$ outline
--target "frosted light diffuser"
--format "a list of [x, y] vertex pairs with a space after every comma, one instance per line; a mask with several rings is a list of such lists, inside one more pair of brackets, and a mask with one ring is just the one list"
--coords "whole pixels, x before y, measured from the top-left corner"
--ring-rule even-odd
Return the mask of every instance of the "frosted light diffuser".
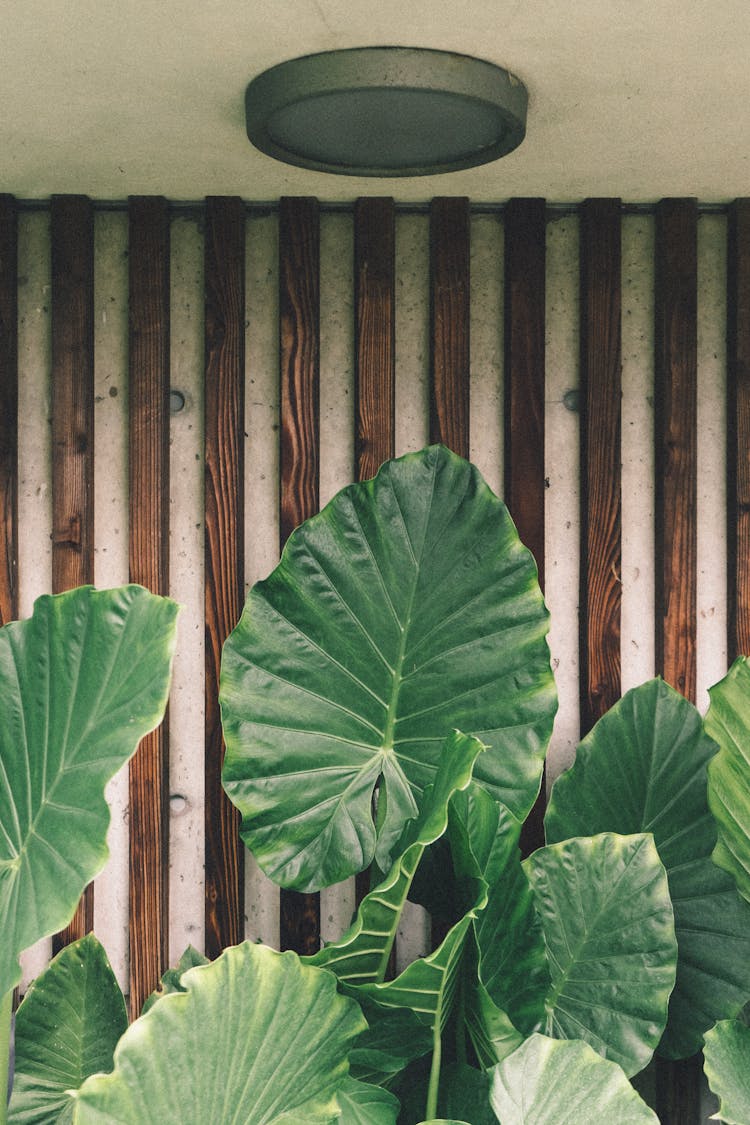
[[248, 138], [261, 151], [285, 163], [325, 172], [358, 176], [395, 177], [425, 175], [463, 169], [492, 161], [514, 150], [524, 138], [528, 95], [524, 85], [505, 69], [470, 56], [429, 49], [397, 47], [369, 47], [319, 53], [284, 62], [258, 75], [246, 89], [246, 117]]

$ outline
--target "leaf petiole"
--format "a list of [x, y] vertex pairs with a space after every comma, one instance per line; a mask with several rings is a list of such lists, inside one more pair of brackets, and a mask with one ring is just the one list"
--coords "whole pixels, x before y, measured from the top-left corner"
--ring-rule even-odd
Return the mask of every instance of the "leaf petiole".
[[0, 1098], [0, 1125], [6, 1125], [7, 1121], [8, 1090], [9, 1078], [10, 1049], [12, 1014], [13, 990], [10, 990], [0, 1001], [0, 1090], [2, 1094]]

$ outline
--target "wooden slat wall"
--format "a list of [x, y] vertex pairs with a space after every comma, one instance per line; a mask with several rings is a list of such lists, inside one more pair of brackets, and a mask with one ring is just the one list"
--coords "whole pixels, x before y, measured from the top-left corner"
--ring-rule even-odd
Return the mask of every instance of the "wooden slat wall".
[[207, 956], [216, 956], [224, 947], [242, 941], [244, 926], [244, 879], [242, 846], [238, 836], [240, 816], [225, 797], [220, 782], [223, 748], [218, 698], [221, 646], [239, 619], [244, 598], [244, 500], [245, 248], [245, 211], [239, 198], [207, 200], [205, 247], [205, 509], [206, 540], [205, 563], [206, 678], [205, 683], [205, 782], [206, 896], [205, 939]]
[[[320, 315], [319, 270], [320, 237], [318, 205], [314, 199], [283, 198], [281, 202], [279, 221], [279, 260], [280, 400], [280, 536], [282, 548], [292, 530], [305, 519], [317, 512], [319, 504], [319, 395]], [[320, 896], [281, 891], [280, 945], [303, 954], [315, 952], [320, 944]]]
[[[169, 593], [169, 405], [170, 343], [169, 306], [169, 210], [164, 198], [132, 198], [129, 205], [129, 574], [130, 580], [164, 596]], [[168, 867], [161, 858], [168, 853], [168, 723], [166, 718], [159, 728], [144, 738], [129, 766], [130, 849], [129, 890], [130, 1009], [136, 1015], [168, 966], [169, 900]]]
[[[196, 356], [198, 399], [171, 429], [183, 444], [195, 428], [195, 455], [205, 470], [203, 510], [178, 515], [193, 528], [205, 521], [205, 550], [193, 563], [205, 599], [194, 615], [205, 620], [205, 732], [196, 732], [205, 765], [203, 809], [205, 832], [205, 916], [177, 927], [211, 955], [253, 930], [243, 905], [242, 847], [218, 782], [222, 748], [216, 699], [220, 646], [239, 616], [245, 584], [243, 546], [273, 529], [271, 554], [320, 502], [321, 465], [328, 489], [351, 455], [351, 478], [368, 478], [396, 448], [416, 448], [429, 436], [465, 454], [474, 449], [499, 482], [523, 539], [535, 554], [542, 582], [559, 601], [565, 548], [548, 540], [560, 523], [544, 517], [549, 475], [560, 481], [549, 448], [566, 457], [566, 482], [580, 473], [580, 494], [558, 484], [553, 503], [569, 507], [574, 539], [580, 519], [580, 607], [575, 708], [584, 731], [620, 693], [620, 599], [635, 588], [633, 575], [623, 571], [620, 447], [628, 389], [620, 379], [623, 306], [620, 201], [589, 200], [560, 227], [543, 199], [512, 199], [501, 216], [474, 221], [467, 199], [437, 199], [425, 215], [401, 218], [391, 199], [359, 199], [351, 217], [354, 250], [353, 287], [345, 316], [321, 315], [320, 208], [314, 199], [283, 199], [277, 219], [250, 215], [238, 199], [209, 199], [190, 233], [179, 229], [199, 259], [205, 303], [180, 309], [180, 338], [174, 342], [170, 376], [179, 380], [185, 322], [203, 342], [203, 364]], [[0, 564], [0, 619], [17, 615], [19, 589], [39, 586], [17, 563], [19, 535], [14, 496], [48, 486], [19, 475], [15, 395], [23, 379], [50, 380], [52, 425], [53, 589], [93, 579], [93, 207], [84, 197], [57, 197], [51, 202], [51, 370], [17, 374], [16, 299], [28, 266], [16, 263], [17, 203], [0, 196]], [[694, 201], [665, 200], [656, 211], [654, 338], [654, 386], [637, 393], [655, 397], [655, 606], [644, 607], [641, 637], [657, 638], [655, 668], [692, 699], [707, 686], [696, 682], [697, 613], [701, 584], [696, 552], [699, 435], [696, 420], [701, 318], [696, 265], [697, 209]], [[188, 503], [168, 471], [170, 336], [169, 234], [178, 220], [164, 200], [134, 199], [129, 205], [129, 311], [130, 575], [157, 590], [170, 588], [165, 545], [176, 507]], [[750, 646], [750, 204], [740, 199], [729, 210], [727, 226], [727, 645], [729, 658]], [[167, 833], [169, 794], [166, 727], [134, 759], [130, 797], [130, 992], [133, 1011], [181, 949], [167, 949]], [[246, 276], [257, 289], [266, 274], [247, 265], [246, 231], [263, 228], [266, 256], [279, 255], [278, 400], [271, 403], [270, 374], [256, 370], [271, 352], [245, 351], [245, 338], [276, 334], [271, 305], [245, 292]], [[320, 943], [320, 897], [275, 892], [280, 946], [310, 953]], [[660, 1070], [656, 1094], [664, 1121], [680, 1125], [703, 1120], [694, 1065]], [[470, 390], [496, 375], [469, 348], [475, 309], [486, 341], [488, 316], [497, 321], [497, 384], [477, 396], [486, 405], [503, 388], [494, 428], [471, 414]], [[278, 499], [267, 527], [244, 529], [246, 502], [257, 515], [268, 487], [252, 475], [276, 477], [275, 453], [261, 464], [244, 430], [256, 435], [261, 411], [268, 434], [278, 418]], [[580, 389], [580, 447], [561, 435], [578, 434], [574, 393], [562, 403], [559, 356], [570, 356], [569, 390]], [[481, 291], [470, 294], [469, 261], [479, 277], [496, 277], [499, 304], [489, 313]], [[408, 389], [397, 377], [395, 356], [405, 333], [414, 335]], [[541, 799], [524, 838], [527, 850], [541, 842]], [[340, 370], [319, 371], [321, 350], [355, 373], [352, 383]], [[83, 911], [61, 941], [91, 924], [89, 893]], [[565, 755], [553, 740], [549, 769], [556, 774]], [[247, 310], [265, 309], [270, 323], [257, 325]], [[492, 226], [502, 243], [475, 237]], [[321, 435], [321, 377], [326, 405]], [[403, 263], [406, 245], [416, 264]]]
[[19, 613], [17, 572], [18, 562], [18, 339], [17, 264], [18, 230], [16, 201], [11, 197], [3, 194], [0, 198], [0, 517], [2, 524], [0, 531], [0, 625], [17, 618]]
[[[91, 202], [84, 196], [56, 196], [51, 202], [52, 396], [52, 593], [94, 582], [94, 354], [93, 350], [94, 214]], [[93, 930], [93, 886], [87, 887], [74, 918], [53, 944], [57, 949]]]

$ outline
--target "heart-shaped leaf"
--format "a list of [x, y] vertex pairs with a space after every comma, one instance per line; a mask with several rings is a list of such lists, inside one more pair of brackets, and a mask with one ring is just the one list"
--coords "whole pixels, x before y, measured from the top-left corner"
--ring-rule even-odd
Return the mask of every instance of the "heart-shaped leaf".
[[124, 999], [103, 949], [93, 935], [89, 935], [63, 949], [31, 986], [15, 1016], [15, 1072], [9, 1119], [13, 1123], [72, 1122], [75, 1102], [72, 1094], [91, 1074], [112, 1071], [115, 1047], [127, 1027], [127, 1014]]
[[227, 950], [211, 964], [191, 969], [180, 980], [185, 990], [166, 996], [130, 1026], [117, 1047], [113, 1073], [90, 1077], [77, 1094], [76, 1125], [142, 1125], [146, 1121], [169, 1125], [183, 1125], [187, 1122], [262, 1122], [266, 1125], [330, 1125], [340, 1116], [336, 1093], [348, 1074], [347, 1052], [366, 1024], [356, 1003], [337, 994], [335, 978], [330, 973], [302, 964], [293, 952], [278, 953], [262, 946], [245, 943]]
[[[277, 569], [251, 590], [241, 620], [224, 647], [221, 681], [222, 717], [227, 748], [223, 776], [226, 792], [243, 814], [242, 836], [267, 874], [282, 885], [308, 891], [340, 881], [375, 860], [382, 871], [390, 869], [392, 850], [407, 820], [417, 815], [425, 788], [434, 780], [444, 740], [454, 727], [472, 733], [488, 746], [475, 778], [522, 820], [534, 801], [557, 702], [546, 640], [548, 621], [532, 556], [522, 545], [505, 506], [492, 493], [473, 466], [438, 445], [385, 464], [375, 479], [348, 487], [290, 536]], [[371, 811], [373, 791], [379, 786], [381, 815], [376, 830]]]
[[117, 589], [97, 591], [88, 586], [37, 600], [30, 620], [10, 623], [0, 630], [0, 696], [3, 706], [0, 734], [0, 997], [6, 994], [20, 978], [19, 953], [29, 945], [67, 924], [86, 885], [106, 863], [109, 809], [104, 796], [105, 785], [134, 752], [140, 739], [160, 722], [166, 704], [174, 643], [177, 605], [134, 585]]
[[560, 1039], [584, 1038], [601, 1054], [619, 1064], [629, 1076], [646, 1066], [665, 1027], [669, 997], [675, 980], [677, 951], [666, 875], [651, 836], [645, 834], [626, 836], [603, 834], [590, 838], [577, 838], [539, 849], [524, 862], [543, 927], [552, 981], [546, 1001], [546, 1033]]
[[587, 1043], [580, 1041], [560, 1041], [535, 1034], [494, 1070], [491, 1102], [498, 1119], [504, 1125], [623, 1125], [658, 1125], [658, 1119], [630, 1085], [623, 1071], [614, 1063], [602, 1058]]
[[574, 765], [554, 784], [545, 820], [548, 840], [557, 841], [572, 836], [609, 831], [621, 833], [651, 832], [668, 877], [678, 945], [678, 968], [667, 1028], [658, 1050], [671, 1058], [689, 1057], [701, 1048], [704, 1032], [719, 1018], [736, 1014], [750, 993], [750, 909], [739, 897], [729, 876], [717, 868], [710, 857], [716, 841], [716, 827], [707, 803], [707, 765], [716, 751], [716, 744], [706, 735], [696, 708], [662, 680], [655, 679], [627, 693], [597, 724], [580, 745]]

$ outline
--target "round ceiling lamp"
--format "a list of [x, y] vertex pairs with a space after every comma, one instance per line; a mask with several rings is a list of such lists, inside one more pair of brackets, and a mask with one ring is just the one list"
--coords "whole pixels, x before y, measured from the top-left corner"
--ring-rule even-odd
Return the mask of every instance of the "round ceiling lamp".
[[371, 47], [339, 50], [305, 56], [276, 65], [251, 81], [246, 90], [246, 118], [248, 138], [260, 151], [285, 163], [329, 173], [370, 177], [397, 177], [426, 175], [458, 170], [493, 161], [515, 149], [524, 139], [528, 96], [525, 86], [505, 69], [474, 57], [431, 49], [396, 47]]

